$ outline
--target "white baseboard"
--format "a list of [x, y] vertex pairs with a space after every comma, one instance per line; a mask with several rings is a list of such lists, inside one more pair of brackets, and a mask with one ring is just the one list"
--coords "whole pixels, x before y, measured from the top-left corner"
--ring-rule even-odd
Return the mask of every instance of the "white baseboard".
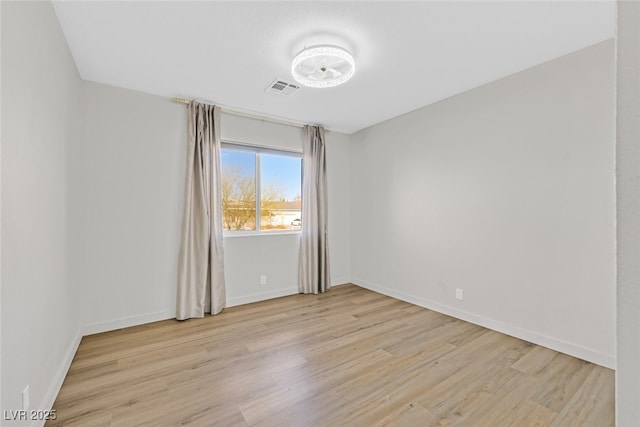
[[360, 279], [353, 278], [351, 283], [376, 292], [414, 304], [453, 317], [499, 332], [585, 360], [615, 370], [616, 362], [615, 356], [598, 352], [573, 343], [544, 335], [530, 330], [524, 329], [489, 318], [468, 312], [399, 291], [395, 290]]
[[297, 294], [299, 293], [298, 287], [289, 287], [291, 288], [286, 288], [274, 290], [233, 298], [228, 298], [226, 306], [230, 307], [276, 298]]
[[[83, 335], [89, 335], [153, 322], [175, 318], [175, 310], [166, 310], [142, 315], [124, 317], [108, 321], [92, 323], [87, 325], [83, 328]], [[226, 306], [230, 307], [291, 295], [298, 294], [298, 287], [278, 289], [234, 298], [228, 298]]]
[[[175, 318], [175, 310], [166, 310], [142, 315], [124, 317], [108, 321], [92, 323], [85, 326], [82, 330], [82, 336], [84, 336], [148, 323]], [[227, 299], [226, 307], [231, 307], [286, 296], [298, 294], [300, 292], [296, 286], [287, 288], [279, 289]], [[334, 280], [335, 284], [332, 283], [332, 287], [350, 283], [349, 278], [345, 277], [341, 277]]]
[[[61, 388], [73, 360], [82, 338], [83, 337], [79, 329], [70, 346], [64, 356], [61, 364], [55, 375], [55, 376], [40, 405], [31, 407], [38, 408], [42, 408], [48, 410], [52, 409], [58, 394]], [[46, 420], [40, 420], [38, 421], [33, 421], [32, 426], [38, 426], [36, 427], [44, 426]]]
[[124, 317], [112, 320], [102, 322], [98, 322], [86, 325], [83, 330], [83, 335], [90, 335], [138, 325], [174, 318], [176, 314], [175, 310], [167, 310], [140, 315]]
[[331, 285], [332, 287], [337, 286], [348, 284], [350, 283], [350, 277], [346, 276], [339, 276], [341, 277], [332, 278], [331, 283]]

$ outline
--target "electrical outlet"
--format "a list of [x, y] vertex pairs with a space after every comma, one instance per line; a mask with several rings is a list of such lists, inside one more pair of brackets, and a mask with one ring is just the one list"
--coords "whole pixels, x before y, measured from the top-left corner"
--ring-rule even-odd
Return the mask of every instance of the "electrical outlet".
[[29, 385], [27, 385], [23, 391], [22, 394], [22, 409], [24, 410], [28, 410], [30, 406], [29, 391]]
[[463, 290], [459, 288], [457, 288], [456, 291], [456, 299], [461, 300], [463, 300]]
[[265, 275], [261, 275], [260, 278], [260, 284], [262, 285], [266, 285], [267, 283], [267, 276]]

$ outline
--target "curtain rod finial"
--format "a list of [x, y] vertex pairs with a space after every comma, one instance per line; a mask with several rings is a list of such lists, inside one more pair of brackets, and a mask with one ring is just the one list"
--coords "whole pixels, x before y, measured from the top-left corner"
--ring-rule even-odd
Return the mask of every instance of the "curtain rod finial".
[[172, 101], [176, 103], [180, 103], [182, 104], [189, 105], [191, 101], [187, 99], [178, 97], [172, 97], [171, 100]]

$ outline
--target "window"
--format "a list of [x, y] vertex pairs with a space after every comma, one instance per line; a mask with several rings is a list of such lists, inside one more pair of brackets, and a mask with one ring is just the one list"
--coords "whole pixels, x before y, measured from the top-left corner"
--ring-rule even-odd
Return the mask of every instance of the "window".
[[299, 230], [301, 225], [301, 175], [302, 161], [300, 153], [267, 149], [223, 142], [221, 152], [221, 185], [224, 229], [227, 231], [264, 232], [290, 230]]

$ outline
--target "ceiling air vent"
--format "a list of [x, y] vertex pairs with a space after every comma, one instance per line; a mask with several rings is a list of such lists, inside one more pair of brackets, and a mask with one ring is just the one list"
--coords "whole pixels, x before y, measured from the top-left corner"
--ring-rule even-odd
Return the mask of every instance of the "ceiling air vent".
[[301, 88], [298, 86], [281, 80], [275, 79], [265, 90], [268, 92], [276, 93], [284, 95], [291, 95], [296, 93]]

